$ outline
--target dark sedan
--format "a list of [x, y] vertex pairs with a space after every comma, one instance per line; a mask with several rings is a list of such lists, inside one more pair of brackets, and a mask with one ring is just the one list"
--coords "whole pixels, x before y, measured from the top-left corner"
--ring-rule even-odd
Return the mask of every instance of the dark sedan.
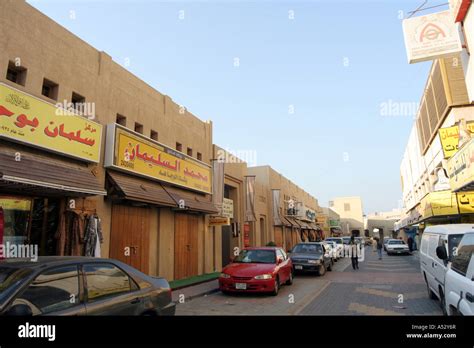
[[290, 257], [292, 261], [295, 272], [302, 271], [316, 271], [321, 276], [325, 274], [326, 270], [331, 271], [332, 269], [332, 261], [323, 244], [318, 242], [308, 242], [306, 243], [299, 243], [295, 245], [291, 252]]
[[9, 259], [0, 261], [0, 314], [29, 316], [36, 315], [175, 315], [175, 304], [172, 300], [171, 290], [167, 281], [163, 278], [149, 276], [117, 260], [83, 257], [40, 257], [36, 263], [19, 259]]

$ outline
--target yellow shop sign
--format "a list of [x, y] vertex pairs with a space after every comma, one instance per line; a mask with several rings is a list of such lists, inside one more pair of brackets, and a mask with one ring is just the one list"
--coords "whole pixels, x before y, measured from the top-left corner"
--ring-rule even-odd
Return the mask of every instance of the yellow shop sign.
[[152, 179], [166, 182], [175, 185], [210, 194], [212, 191], [212, 180], [211, 167], [204, 163], [184, 154], [116, 124], [111, 124], [107, 126], [107, 139], [105, 161], [104, 166], [118, 169]]
[[4, 84], [0, 84], [0, 138], [6, 138], [10, 140], [31, 145], [43, 149], [86, 161], [99, 163], [100, 157], [102, 126], [83, 117], [74, 115], [69, 112], [62, 112], [60, 108]]

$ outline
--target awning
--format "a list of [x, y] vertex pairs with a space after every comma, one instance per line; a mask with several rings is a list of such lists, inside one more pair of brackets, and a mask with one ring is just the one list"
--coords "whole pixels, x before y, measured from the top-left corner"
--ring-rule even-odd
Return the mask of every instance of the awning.
[[297, 220], [298, 224], [300, 224], [301, 228], [303, 229], [312, 230], [313, 228], [306, 222], [301, 220]]
[[[146, 179], [117, 172], [113, 171], [108, 171], [108, 176], [112, 184], [109, 188], [109, 195], [113, 198], [117, 198], [140, 202], [161, 206], [169, 207], [177, 209], [209, 214], [216, 214], [218, 211], [210, 200], [206, 200], [205, 196], [201, 198], [192, 193], [188, 193], [176, 188], [164, 185], [158, 182], [151, 181]], [[180, 202], [185, 203], [180, 209]]]
[[318, 225], [312, 222], [308, 224], [312, 229], [316, 231], [321, 230], [321, 227]]
[[108, 188], [110, 198], [115, 198], [124, 199], [152, 204], [163, 206], [176, 207], [177, 203], [171, 198], [161, 186], [148, 180], [116, 172], [108, 171], [107, 174], [111, 184]]
[[290, 220], [283, 216], [281, 216], [281, 220], [284, 226], [289, 227], [293, 227], [294, 225]]
[[206, 196], [198, 196], [190, 192], [186, 192], [182, 190], [172, 187], [164, 186], [165, 190], [171, 195], [178, 204], [179, 208], [179, 202], [183, 201], [184, 205], [184, 209], [187, 210], [209, 214], [217, 214], [219, 211], [211, 201], [210, 195], [207, 199]]
[[20, 160], [16, 160], [14, 151], [5, 149], [0, 150], [0, 190], [7, 190], [11, 193], [26, 194], [35, 194], [62, 195], [67, 194], [73, 196], [106, 195], [103, 185], [99, 181], [93, 173], [88, 167], [79, 165], [74, 165], [64, 161], [54, 160], [49, 158], [37, 156], [23, 151], [20, 154]]
[[292, 226], [297, 228], [301, 228], [301, 225], [299, 221], [293, 217], [292, 217], [286, 216], [288, 217], [284, 217], [292, 224]]

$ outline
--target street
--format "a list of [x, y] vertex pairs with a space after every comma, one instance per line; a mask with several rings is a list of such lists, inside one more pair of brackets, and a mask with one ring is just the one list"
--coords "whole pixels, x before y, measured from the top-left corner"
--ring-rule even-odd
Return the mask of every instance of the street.
[[377, 255], [371, 248], [365, 247], [365, 260], [359, 263], [360, 270], [352, 270], [350, 259], [341, 259], [335, 264], [332, 272], [328, 272], [322, 277], [310, 274], [298, 274], [295, 278], [293, 285], [282, 287], [278, 296], [246, 294], [228, 295], [217, 292], [207, 296], [199, 297], [178, 305], [176, 311], [176, 315], [438, 315], [442, 314], [437, 301], [430, 300], [427, 295], [426, 286], [419, 270], [419, 262], [417, 252], [409, 256], [402, 255], [388, 256], [384, 253], [382, 260], [378, 260]]

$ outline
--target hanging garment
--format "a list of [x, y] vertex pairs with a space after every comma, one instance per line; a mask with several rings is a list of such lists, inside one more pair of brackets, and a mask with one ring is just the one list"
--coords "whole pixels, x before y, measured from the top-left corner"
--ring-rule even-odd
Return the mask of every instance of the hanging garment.
[[82, 246], [84, 242], [84, 222], [85, 218], [84, 214], [77, 213], [73, 211], [66, 211], [60, 216], [60, 220], [55, 237], [57, 240], [57, 254], [60, 256], [82, 256]]
[[100, 257], [100, 245], [103, 241], [103, 237], [102, 232], [100, 220], [97, 215], [92, 215], [88, 217], [84, 237], [84, 255], [89, 256]]

